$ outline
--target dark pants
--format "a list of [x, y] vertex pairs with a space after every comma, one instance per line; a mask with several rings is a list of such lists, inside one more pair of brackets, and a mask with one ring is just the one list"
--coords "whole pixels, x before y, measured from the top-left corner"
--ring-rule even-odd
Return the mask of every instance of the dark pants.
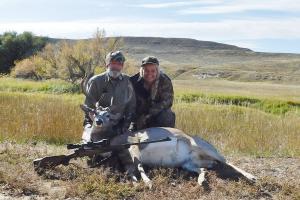
[[175, 118], [176, 120], [175, 114], [171, 109], [167, 109], [160, 112], [160, 113], [155, 116], [154, 116], [147, 120], [146, 124], [142, 125], [138, 125], [137, 123], [137, 127], [139, 127], [139, 129], [143, 129], [153, 127], [169, 127], [174, 128], [175, 126]]

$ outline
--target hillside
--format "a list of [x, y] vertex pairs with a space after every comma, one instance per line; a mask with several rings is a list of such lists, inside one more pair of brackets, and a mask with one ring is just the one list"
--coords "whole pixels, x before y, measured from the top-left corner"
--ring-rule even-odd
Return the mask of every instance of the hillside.
[[[201, 41], [193, 39], [177, 38], [140, 37], [122, 37], [124, 44], [123, 50], [128, 56], [136, 61], [137, 65], [140, 63], [142, 58], [148, 55], [153, 55], [159, 58], [162, 69], [166, 72], [174, 79], [184, 80], [213, 78], [237, 81], [262, 81], [280, 83], [300, 83], [300, 54], [276, 53], [272, 53], [256, 52], [249, 49], [226, 44], [207, 41]], [[60, 40], [54, 39], [55, 42]]]

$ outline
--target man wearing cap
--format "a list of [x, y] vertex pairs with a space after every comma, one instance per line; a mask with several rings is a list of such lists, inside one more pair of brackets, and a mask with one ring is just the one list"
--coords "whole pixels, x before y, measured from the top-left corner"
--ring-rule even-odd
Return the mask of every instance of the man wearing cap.
[[158, 58], [152, 56], [148, 56], [143, 59], [140, 69], [140, 72], [130, 78], [131, 81], [135, 90], [136, 98], [136, 112], [135, 121], [136, 129], [142, 129], [150, 127], [175, 127], [175, 115], [171, 108], [173, 101], [174, 94], [173, 89], [172, 83], [170, 79], [167, 75], [160, 71]]
[[[95, 108], [95, 101], [97, 101], [98, 105], [104, 107], [102, 108], [108, 107], [112, 104], [113, 105], [124, 105], [121, 107], [117, 107], [121, 109], [117, 111], [121, 117], [118, 124], [112, 128], [114, 130], [106, 131], [100, 137], [107, 138], [111, 138], [125, 131], [127, 131], [133, 118], [135, 111], [135, 105], [136, 101], [135, 96], [133, 89], [128, 89], [133, 87], [128, 76], [122, 73], [121, 72], [124, 66], [125, 58], [119, 50], [114, 52], [110, 52], [106, 57], [106, 65], [107, 69], [106, 72], [93, 76], [88, 82], [86, 89], [86, 95], [85, 104], [91, 108]], [[82, 138], [85, 143], [91, 141], [90, 130], [92, 126], [92, 121], [87, 112], [85, 115], [83, 126], [84, 124], [84, 130]], [[131, 99], [128, 101], [123, 98], [127, 96], [131, 96]], [[129, 94], [131, 91], [131, 95]]]

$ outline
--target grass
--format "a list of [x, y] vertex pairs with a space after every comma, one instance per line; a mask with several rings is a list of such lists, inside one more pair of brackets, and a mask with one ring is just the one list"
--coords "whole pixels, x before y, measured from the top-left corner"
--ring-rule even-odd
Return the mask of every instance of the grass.
[[[45, 156], [66, 153], [65, 149], [59, 146], [48, 145], [44, 143], [39, 143], [35, 145], [29, 144], [24, 144], [2, 143], [0, 146], [0, 186], [8, 193], [12, 199], [22, 196], [29, 196], [35, 199], [39, 199], [38, 197], [49, 199], [146, 199], [230, 199], [299, 199], [300, 195], [298, 173], [291, 168], [287, 168], [287, 172], [279, 171], [279, 176], [286, 175], [286, 176], [279, 178], [275, 176], [263, 174], [265, 170], [270, 168], [270, 163], [278, 169], [286, 169], [286, 165], [290, 163], [289, 167], [296, 167], [299, 160], [295, 159], [290, 160], [286, 159], [280, 161], [272, 159], [255, 159], [243, 158], [235, 159], [233, 162], [250, 172], [255, 172], [260, 178], [257, 184], [252, 185], [244, 181], [231, 181], [217, 177], [216, 173], [209, 171], [208, 176], [209, 184], [208, 188], [199, 187], [197, 184], [197, 177], [174, 169], [155, 169], [146, 172], [153, 182], [153, 189], [148, 189], [140, 182], [135, 188], [125, 175], [112, 171], [107, 168], [87, 168], [83, 159], [73, 160], [69, 166], [59, 166], [51, 170], [46, 171], [42, 176], [38, 176], [34, 171], [31, 163], [34, 158]], [[251, 167], [246, 167], [247, 162]]]
[[284, 114], [288, 112], [292, 112], [299, 113], [300, 107], [300, 103], [288, 101], [278, 100], [265, 99], [261, 99], [253, 97], [238, 96], [224, 95], [206, 94], [200, 93], [187, 93], [185, 94], [180, 94], [176, 95], [175, 100], [178, 102], [184, 102], [189, 103], [196, 102], [208, 104], [219, 105], [234, 105], [247, 107], [254, 108], [261, 110], [268, 113], [277, 114]]
[[19, 93], [12, 93], [2, 92], [0, 95], [0, 115], [2, 120], [0, 122], [0, 139], [3, 140], [9, 139], [21, 142], [25, 142], [29, 140], [38, 141], [44, 140], [50, 143], [62, 144], [68, 142], [73, 142], [79, 140], [82, 127], [83, 112], [80, 110], [79, 105], [82, 101], [83, 97], [78, 95], [59, 95], [41, 94]]
[[[247, 95], [241, 92], [250, 89], [253, 94], [253, 87], [257, 88], [257, 84], [249, 84], [241, 83], [237, 86], [235, 82], [221, 81], [193, 81], [189, 82], [189, 87], [185, 81], [180, 81], [174, 80], [175, 96], [175, 102], [182, 103], [190, 103], [195, 102], [207, 104], [213, 104], [235, 105], [255, 108], [269, 113], [278, 114], [284, 114], [290, 112], [294, 112], [299, 113], [300, 103], [300, 96], [298, 101], [298, 91], [300, 95], [300, 88], [293, 86], [287, 86], [283, 87], [282, 85], [272, 88], [271, 84], [263, 84], [260, 89], [262, 94], [264, 94], [277, 88], [276, 95], [281, 94], [280, 98], [276, 96], [264, 95]], [[65, 81], [57, 80], [33, 81], [29, 80], [15, 79], [7, 77], [0, 78], [0, 91], [5, 92], [17, 92], [55, 94], [73, 94], [80, 95], [80, 90], [79, 85], [74, 85]], [[219, 92], [219, 87], [223, 86], [223, 93], [218, 93], [206, 92], [208, 85], [210, 86], [209, 90]], [[236, 89], [234, 92], [228, 94], [228, 88], [237, 88], [240, 87], [240, 91]], [[281, 97], [287, 94], [287, 97], [283, 98]], [[195, 88], [200, 87], [200, 90]], [[190, 89], [186, 88], [190, 87]]]
[[[247, 108], [231, 105], [216, 104], [212, 105], [194, 102], [192, 103], [175, 103], [174, 107], [177, 117], [177, 128], [184, 130], [186, 133], [198, 135], [212, 142], [222, 152], [229, 154], [237, 153], [242, 154], [248, 154], [258, 156], [300, 156], [300, 140], [299, 136], [300, 124], [300, 118], [297, 114], [293, 113], [278, 116], [265, 113], [256, 109]], [[10, 93], [0, 92], [0, 115], [4, 120], [0, 120], [0, 140], [14, 140], [19, 142], [36, 141], [47, 141], [48, 143], [61, 144], [80, 141], [82, 130], [83, 113], [78, 106], [83, 100], [83, 96], [77, 95], [61, 95], [18, 93]]]
[[[222, 152], [230, 154], [234, 153], [247, 154], [259, 156], [299, 156], [300, 152], [299, 148], [300, 144], [299, 133], [300, 127], [300, 117], [299, 113], [300, 103], [289, 99], [251, 96], [205, 93], [195, 89], [191, 83], [191, 90], [183, 91], [183, 84], [180, 88], [175, 81], [175, 94], [174, 110], [177, 116], [177, 128], [181, 129], [190, 134], [196, 134], [208, 140], [217, 146]], [[82, 131], [83, 113], [78, 106], [83, 102], [84, 96], [80, 94], [66, 92], [72, 89], [71, 84], [57, 80], [52, 80], [40, 82], [25, 80], [17, 80], [9, 78], [0, 78], [0, 115], [4, 120], [0, 120], [0, 140], [14, 140], [19, 142], [38, 141], [47, 141], [48, 143], [61, 144], [72, 142], [79, 142]], [[242, 90], [250, 86], [241, 84]], [[234, 83], [225, 83], [232, 87]], [[264, 86], [266, 91], [271, 88]], [[213, 86], [217, 82], [212, 82]], [[225, 89], [230, 86], [226, 85]]]
[[18, 79], [17, 79], [6, 77], [2, 78], [0, 78], [0, 91], [13, 92], [34, 92], [53, 93], [57, 94], [70, 93], [79, 93], [80, 89], [79, 85], [73, 84], [70, 83], [62, 80], [52, 79], [54, 80], [37, 81]]
[[[87, 168], [84, 159], [75, 160], [68, 166], [60, 166], [48, 171], [41, 177], [34, 172], [32, 165], [32, 160], [43, 156], [64, 154], [69, 153], [62, 144], [80, 141], [82, 130], [83, 113], [78, 106], [83, 102], [84, 96], [68, 89], [62, 89], [66, 83], [54, 80], [37, 83], [32, 81], [16, 80], [8, 78], [0, 78], [0, 187], [5, 191], [9, 191], [10, 197], [18, 197], [23, 195], [53, 199], [75, 198], [84, 199], [199, 199], [250, 199], [270, 198], [279, 199], [299, 199], [299, 179], [297, 173], [300, 151], [300, 127], [299, 104], [290, 91], [282, 90], [281, 94], [290, 93], [289, 97], [274, 97], [267, 95], [245, 95], [241, 92], [246, 88], [227, 94], [223, 93], [217, 94], [203, 91], [192, 87], [189, 91], [175, 85], [176, 98], [173, 109], [176, 113], [176, 127], [191, 135], [197, 135], [207, 140], [211, 143], [232, 162], [232, 158], [238, 159], [233, 162], [243, 169], [260, 177], [259, 183], [250, 185], [243, 181], [238, 182], [220, 179], [214, 172], [208, 174], [209, 186], [208, 190], [197, 185], [197, 177], [183, 174], [171, 169], [157, 169], [146, 172], [153, 181], [154, 186], [150, 191], [141, 182], [135, 188], [124, 174], [114, 172], [107, 168]], [[54, 90], [52, 84], [62, 88]], [[281, 162], [279, 157], [283, 157]], [[3, 83], [7, 84], [4, 88]]]
[[273, 84], [262, 82], [236, 82], [232, 81], [211, 79], [206, 80], [173, 80], [173, 83], [176, 94], [187, 94], [194, 93], [213, 94], [229, 96], [239, 96], [255, 98], [264, 99], [281, 100], [283, 101], [300, 102], [300, 84]]
[[300, 117], [294, 114], [281, 116], [277, 116], [265, 113], [255, 109], [234, 106], [214, 105], [208, 105], [196, 103], [184, 103], [180, 104], [175, 104], [174, 109], [177, 114], [177, 127], [190, 134], [198, 135], [206, 139], [215, 145], [218, 149], [227, 154], [243, 154], [259, 156], [300, 156], [300, 138], [299, 134], [300, 126]]

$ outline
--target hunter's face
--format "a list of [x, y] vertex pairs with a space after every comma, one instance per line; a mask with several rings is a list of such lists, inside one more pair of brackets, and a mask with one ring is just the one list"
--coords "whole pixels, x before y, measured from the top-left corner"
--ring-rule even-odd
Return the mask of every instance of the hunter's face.
[[113, 61], [113, 60], [109, 63], [108, 67], [113, 71], [119, 71], [119, 72], [123, 69], [124, 63], [117, 61]]
[[154, 82], [156, 79], [158, 73], [157, 70], [156, 64], [146, 64], [144, 67], [144, 75], [143, 77], [146, 82], [150, 84]]

